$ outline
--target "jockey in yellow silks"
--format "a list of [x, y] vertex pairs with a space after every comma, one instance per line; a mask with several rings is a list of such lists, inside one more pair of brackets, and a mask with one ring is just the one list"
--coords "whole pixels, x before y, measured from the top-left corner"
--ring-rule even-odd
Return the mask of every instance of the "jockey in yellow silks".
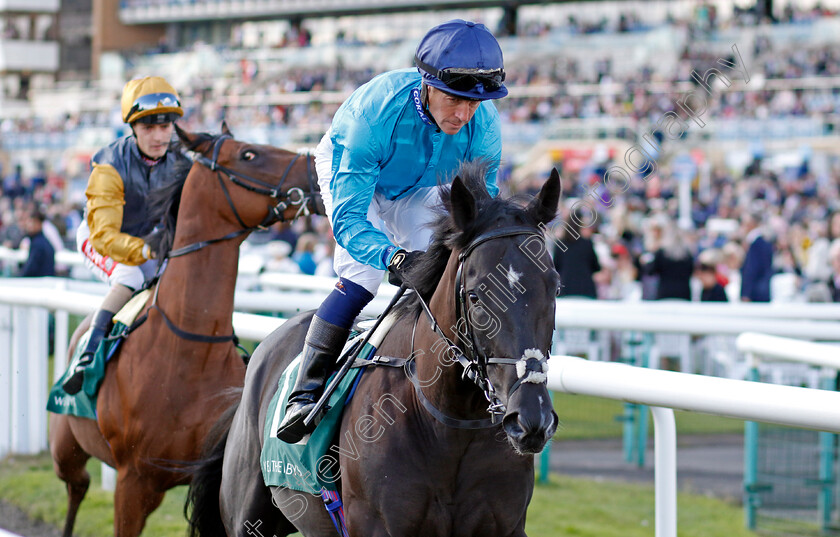
[[170, 150], [175, 120], [184, 114], [177, 91], [162, 77], [147, 77], [129, 81], [122, 91], [121, 108], [123, 121], [131, 126], [131, 133], [103, 148], [92, 157], [92, 170], [85, 193], [87, 200], [84, 220], [77, 231], [77, 249], [82, 253], [86, 266], [100, 279], [110, 284], [110, 290], [93, 316], [91, 336], [73, 373], [62, 386], [69, 395], [77, 393], [82, 388], [84, 368], [93, 361], [93, 354], [109, 328], [114, 315], [156, 270], [157, 265], [149, 246], [142, 237], [153, 231], [155, 223], [149, 220], [146, 198], [149, 192], [171, 181], [175, 163], [186, 158], [180, 152]]

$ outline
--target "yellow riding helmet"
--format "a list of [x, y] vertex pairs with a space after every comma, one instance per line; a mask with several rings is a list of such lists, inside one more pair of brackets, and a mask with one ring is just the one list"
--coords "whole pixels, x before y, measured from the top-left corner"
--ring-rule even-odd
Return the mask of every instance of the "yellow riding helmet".
[[146, 77], [129, 81], [125, 86], [122, 93], [121, 106], [122, 116], [125, 123], [131, 124], [138, 120], [142, 122], [155, 124], [171, 122], [185, 114], [181, 107], [178, 94], [170, 84], [162, 77]]

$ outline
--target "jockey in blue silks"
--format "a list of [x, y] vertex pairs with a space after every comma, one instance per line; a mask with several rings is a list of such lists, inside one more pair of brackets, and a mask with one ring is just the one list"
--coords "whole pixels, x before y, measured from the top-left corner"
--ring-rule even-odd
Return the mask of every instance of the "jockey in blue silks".
[[405, 269], [428, 247], [431, 237], [432, 207], [440, 201], [439, 188], [442, 181], [452, 176], [462, 160], [485, 159], [490, 165], [486, 184], [491, 195], [497, 195], [496, 175], [501, 155], [500, 119], [491, 100], [507, 96], [502, 51], [496, 39], [483, 24], [454, 19], [431, 29], [421, 40], [415, 55], [416, 68], [384, 72], [356, 90], [341, 106], [315, 152], [316, 169], [326, 211], [337, 242], [334, 266], [340, 281], [318, 309], [306, 335], [299, 376], [289, 398], [285, 416], [278, 429], [278, 438], [294, 444], [312, 431], [302, 423], [319, 398], [358, 314], [374, 297], [387, 269], [392, 275], [392, 281], [400, 282]]

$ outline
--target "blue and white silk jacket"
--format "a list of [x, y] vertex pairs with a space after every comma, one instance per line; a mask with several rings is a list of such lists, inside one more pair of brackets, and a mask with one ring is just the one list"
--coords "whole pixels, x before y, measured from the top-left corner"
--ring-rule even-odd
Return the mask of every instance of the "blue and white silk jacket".
[[491, 196], [497, 196], [496, 176], [501, 155], [500, 119], [492, 101], [482, 101], [470, 122], [453, 135], [443, 134], [425, 113], [420, 99], [421, 77], [415, 68], [385, 72], [359, 88], [343, 103], [334, 116], [330, 131], [333, 148], [330, 187], [333, 200], [332, 227], [337, 242], [359, 262], [385, 270], [394, 249], [386, 235], [374, 227], [366, 217], [375, 192], [393, 201], [422, 188], [432, 187], [452, 179], [462, 160], [485, 159], [491, 163], [486, 183]]

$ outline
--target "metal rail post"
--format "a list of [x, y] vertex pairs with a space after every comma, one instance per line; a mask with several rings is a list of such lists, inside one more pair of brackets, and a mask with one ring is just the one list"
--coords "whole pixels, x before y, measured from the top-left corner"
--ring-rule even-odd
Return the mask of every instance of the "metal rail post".
[[[756, 526], [757, 511], [760, 501], [757, 488], [758, 470], [758, 423], [753, 421], [745, 421], [744, 458], [744, 498], [745, 524], [748, 529], [755, 530]], [[756, 358], [751, 353], [746, 356], [750, 367], [747, 380], [756, 382], [760, 381]]]
[[[829, 432], [819, 432], [819, 439], [820, 448], [819, 481], [821, 486], [818, 504], [819, 517], [822, 531], [827, 533], [831, 528], [831, 524], [833, 504], [833, 491], [836, 481], [834, 474], [835, 447], [837, 435]], [[827, 368], [821, 368], [820, 388], [834, 391], [837, 371]]]

